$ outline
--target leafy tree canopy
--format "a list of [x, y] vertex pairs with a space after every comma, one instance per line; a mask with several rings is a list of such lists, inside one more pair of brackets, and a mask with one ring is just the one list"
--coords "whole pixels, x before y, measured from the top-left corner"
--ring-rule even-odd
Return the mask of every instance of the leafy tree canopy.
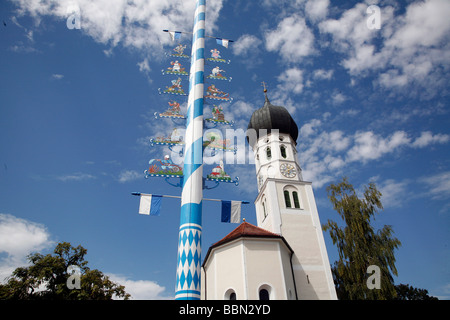
[[[339, 260], [335, 262], [332, 271], [339, 299], [392, 299], [396, 297], [396, 292], [392, 275], [397, 275], [394, 252], [402, 243], [393, 236], [393, 230], [391, 226], [386, 225], [380, 230], [376, 231], [372, 225], [375, 215], [382, 209], [381, 194], [377, 189], [375, 184], [371, 183], [365, 187], [363, 198], [359, 199], [354, 188], [349, 182], [347, 178], [343, 178], [342, 182], [336, 185], [332, 184], [327, 188], [328, 196], [338, 214], [343, 221], [344, 227], [339, 226], [335, 221], [329, 220], [323, 227], [324, 231], [329, 231], [333, 244], [337, 245]], [[380, 289], [369, 289], [367, 282], [368, 276], [367, 272], [369, 266], [378, 266], [380, 271]]]
[[8, 279], [7, 283], [0, 285], [0, 299], [9, 299], [48, 300], [110, 300], [114, 298], [120, 298], [129, 299], [130, 295], [125, 292], [125, 287], [113, 282], [105, 275], [100, 271], [96, 269], [91, 270], [87, 265], [89, 263], [83, 258], [88, 251], [80, 245], [74, 248], [70, 243], [62, 242], [57, 244], [52, 254], [43, 255], [39, 253], [33, 253], [28, 256], [28, 260], [31, 265], [27, 267], [20, 267], [14, 270], [12, 274]]

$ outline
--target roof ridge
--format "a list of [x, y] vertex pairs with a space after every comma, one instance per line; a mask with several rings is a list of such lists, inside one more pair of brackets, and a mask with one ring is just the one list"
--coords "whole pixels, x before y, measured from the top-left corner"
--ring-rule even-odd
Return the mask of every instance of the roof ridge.
[[271, 232], [260, 227], [254, 225], [245, 221], [236, 228], [229, 233], [223, 238], [212, 245], [214, 247], [219, 245], [230, 241], [243, 236], [258, 237], [274, 237], [281, 238], [281, 235]]

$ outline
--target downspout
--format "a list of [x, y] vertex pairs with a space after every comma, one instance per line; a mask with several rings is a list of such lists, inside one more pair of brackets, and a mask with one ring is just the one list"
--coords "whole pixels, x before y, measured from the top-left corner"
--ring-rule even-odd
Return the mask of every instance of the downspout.
[[204, 284], [205, 296], [205, 300], [209, 300], [207, 298], [207, 275], [205, 267], [203, 267], [204, 277]]
[[[291, 251], [290, 260], [291, 272], [293, 277], [293, 281], [295, 294], [296, 300], [298, 300], [297, 289], [296, 287], [295, 276], [293, 269], [292, 257], [293, 257], [294, 252]], [[206, 282], [206, 276], [205, 278], [205, 284]]]

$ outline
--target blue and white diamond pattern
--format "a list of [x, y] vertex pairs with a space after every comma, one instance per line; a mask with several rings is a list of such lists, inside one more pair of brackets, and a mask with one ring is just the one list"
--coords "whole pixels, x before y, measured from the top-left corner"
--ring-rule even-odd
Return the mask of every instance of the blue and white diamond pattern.
[[178, 248], [178, 262], [176, 288], [176, 299], [194, 298], [199, 299], [200, 297], [200, 287], [201, 265], [201, 235], [202, 231], [201, 226], [194, 224], [185, 224], [180, 227]]

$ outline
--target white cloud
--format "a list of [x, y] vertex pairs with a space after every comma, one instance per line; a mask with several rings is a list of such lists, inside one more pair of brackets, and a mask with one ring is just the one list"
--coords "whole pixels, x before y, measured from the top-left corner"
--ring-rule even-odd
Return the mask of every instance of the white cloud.
[[[299, 157], [300, 163], [304, 166], [303, 171], [304, 178], [314, 182], [314, 187], [320, 187], [342, 174], [345, 168], [347, 168], [351, 163], [358, 162], [365, 164], [370, 161], [378, 160], [384, 156], [400, 151], [403, 148], [422, 148], [436, 144], [442, 144], [450, 142], [450, 136], [441, 134], [433, 134], [429, 132], [423, 132], [416, 138], [410, 137], [405, 131], [397, 131], [386, 137], [384, 137], [371, 131], [360, 131], [353, 134], [345, 134], [343, 131], [337, 130], [329, 132], [321, 131], [322, 121], [317, 119], [313, 119], [300, 128], [301, 141], [299, 147]], [[385, 196], [387, 202], [390, 206], [399, 196], [404, 191], [407, 181], [398, 182], [394, 181], [387, 181], [382, 186], [390, 195]], [[444, 182], [439, 182], [436, 191], [441, 190], [446, 191]], [[392, 193], [394, 188], [397, 188], [397, 194]]]
[[408, 181], [396, 181], [392, 179], [388, 179], [384, 181], [377, 183], [377, 189], [382, 193], [381, 200], [384, 208], [393, 207], [399, 207], [403, 205], [408, 192]]
[[113, 274], [107, 274], [110, 280], [121, 285], [125, 286], [125, 291], [131, 295], [131, 299], [136, 300], [170, 300], [175, 298], [173, 297], [164, 295], [165, 287], [160, 286], [156, 282], [147, 280], [131, 280], [124, 276]]
[[9, 214], [0, 214], [0, 253], [6, 253], [6, 257], [0, 260], [0, 282], [3, 282], [5, 278], [11, 275], [12, 271], [16, 268], [27, 264], [26, 257], [29, 254], [46, 248], [54, 243], [50, 240], [50, 235], [45, 226], [31, 221], [19, 218]]
[[119, 174], [118, 181], [122, 183], [136, 180], [143, 177], [143, 174], [133, 170], [126, 170], [124, 171], [123, 171]]
[[369, 160], [374, 160], [379, 158], [385, 154], [393, 152], [402, 145], [406, 145], [410, 143], [410, 138], [408, 138], [406, 133], [402, 131], [397, 131], [388, 138], [384, 138], [369, 131], [365, 132], [359, 132], [355, 134], [354, 139], [355, 145], [348, 151], [348, 155], [347, 159], [350, 161], [359, 161], [366, 162]]
[[419, 137], [413, 142], [412, 146], [414, 147], [421, 148], [429, 145], [432, 144], [438, 143], [439, 144], [446, 143], [450, 141], [450, 136], [446, 134], [438, 134], [434, 135], [429, 131], [424, 131], [426, 132], [422, 132], [420, 137]]
[[64, 75], [60, 74], [52, 74], [52, 79], [59, 80], [63, 79], [64, 77]]
[[332, 104], [335, 105], [339, 105], [346, 101], [347, 99], [347, 97], [343, 94], [340, 92], [334, 92], [331, 96]]
[[137, 63], [138, 68], [139, 66], [139, 71], [142, 72], [147, 73], [151, 71], [148, 60], [146, 57], [142, 62]]
[[306, 57], [313, 54], [315, 52], [314, 47], [314, 36], [312, 32], [307, 26], [304, 18], [297, 14], [290, 15], [292, 16], [287, 17], [280, 21], [276, 29], [268, 31], [265, 35], [266, 49], [269, 51], [279, 52], [286, 62], [300, 62]]
[[232, 50], [235, 55], [247, 55], [251, 54], [254, 55], [256, 50], [257, 51], [258, 51], [258, 47], [262, 44], [261, 40], [255, 36], [248, 34], [244, 34], [231, 46]]
[[304, 85], [303, 82], [303, 71], [295, 67], [286, 70], [281, 74], [279, 75], [277, 79], [280, 83], [277, 87], [279, 91], [282, 91], [297, 94], [302, 93]]
[[[450, 2], [446, 0], [427, 0], [413, 2], [407, 6], [405, 14], [395, 16], [395, 10], [394, 6], [380, 4], [382, 21], [380, 30], [370, 30], [366, 25], [367, 15], [365, 11], [369, 5], [362, 3], [357, 3], [354, 7], [344, 11], [339, 19], [328, 19], [319, 23], [319, 30], [323, 33], [329, 33], [333, 39], [332, 46], [344, 56], [341, 63], [349, 72], [352, 76], [363, 77], [372, 73], [379, 78], [373, 83], [390, 90], [400, 90], [411, 95], [419, 95], [424, 98], [431, 98], [440, 92], [439, 88], [447, 86], [445, 68], [440, 67], [450, 62], [449, 44], [450, 32]], [[406, 86], [412, 86], [406, 90]]]
[[439, 173], [429, 177], [425, 177], [420, 180], [425, 183], [428, 187], [428, 194], [434, 199], [446, 199], [450, 198], [450, 171]]
[[309, 122], [303, 125], [300, 129], [300, 136], [305, 137], [307, 137], [312, 134], [315, 133], [315, 129], [313, 128], [320, 126], [321, 124], [321, 120], [317, 119], [314, 119]]
[[[170, 43], [170, 37], [161, 30], [175, 28], [183, 30], [188, 30], [192, 28], [192, 21], [195, 8], [195, 2], [174, 0], [160, 1], [135, 0], [131, 1], [125, 0], [52, 0], [43, 1], [38, 0], [12, 0], [17, 6], [19, 15], [29, 15], [33, 17], [38, 25], [43, 17], [52, 16], [65, 21], [69, 16], [68, 8], [75, 7], [80, 9], [81, 31], [92, 37], [96, 41], [114, 47], [120, 43], [125, 47], [130, 47], [138, 49], [154, 49], [149, 52], [158, 53], [161, 49], [161, 44], [166, 45]], [[208, 0], [207, 12], [208, 22], [206, 32], [210, 33], [217, 28], [215, 23], [219, 16], [223, 0]]]
[[96, 177], [90, 174], [78, 172], [77, 173], [58, 176], [57, 175], [56, 179], [64, 182], [71, 181], [82, 181], [87, 180], [96, 179]]
[[305, 10], [308, 16], [311, 20], [316, 21], [321, 20], [325, 18], [328, 12], [328, 9], [330, 2], [329, 0], [310, 0], [308, 1], [307, 1], [305, 6]]
[[429, 47], [439, 45], [443, 40], [448, 39], [450, 28], [450, 21], [448, 18], [450, 14], [450, 3], [446, 0], [428, 0], [411, 3], [407, 8], [405, 16], [401, 17], [402, 22], [399, 29], [397, 29], [391, 38], [386, 42], [387, 46], [392, 46], [404, 51], [412, 50], [407, 54], [414, 54], [419, 47]]
[[315, 70], [313, 74], [313, 78], [319, 80], [330, 80], [332, 77], [334, 73], [334, 70], [327, 70], [329, 71], [322, 69], [317, 69], [319, 70]]

